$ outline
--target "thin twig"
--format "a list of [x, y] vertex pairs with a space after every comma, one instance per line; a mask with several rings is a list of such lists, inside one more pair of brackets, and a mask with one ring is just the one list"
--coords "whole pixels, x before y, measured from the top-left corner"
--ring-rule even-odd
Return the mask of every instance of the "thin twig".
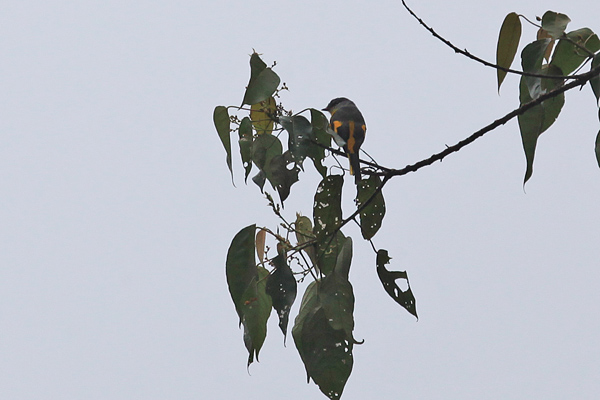
[[549, 79], [568, 80], [575, 80], [580, 78], [584, 75], [572, 75], [568, 76], [560, 75], [550, 75], [530, 73], [503, 67], [480, 58], [472, 54], [466, 50], [462, 50], [453, 44], [448, 40], [439, 35], [434, 29], [430, 27], [407, 6], [405, 0], [400, 0], [405, 8], [420, 24], [434, 36], [456, 52], [465, 56], [488, 67], [519, 75]]

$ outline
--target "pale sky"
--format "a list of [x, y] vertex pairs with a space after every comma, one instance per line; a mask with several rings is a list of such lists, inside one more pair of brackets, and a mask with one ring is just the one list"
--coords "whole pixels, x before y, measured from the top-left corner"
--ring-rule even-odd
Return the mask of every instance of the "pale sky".
[[[240, 105], [249, 75], [249, 56], [255, 48], [290, 88], [280, 99], [290, 109], [323, 108], [333, 97], [348, 96], [360, 107], [369, 127], [364, 149], [384, 166], [400, 168], [436, 153], [517, 107], [517, 78], [509, 75], [498, 97], [495, 72], [454, 53], [418, 25], [397, 1], [78, 1], [4, 1], [0, 18], [0, 399], [43, 399], [219, 399], [248, 398], [325, 399], [315, 384], [307, 384], [304, 369], [290, 336], [285, 347], [273, 313], [259, 361], [246, 370], [247, 353], [225, 280], [225, 255], [235, 233], [252, 223], [274, 227], [277, 223], [254, 184], [245, 185], [238, 153], [234, 150], [235, 188], [231, 183], [224, 152], [211, 120], [215, 105]], [[355, 365], [342, 399], [596, 399], [600, 389], [600, 292], [599, 232], [600, 172], [592, 149], [600, 126], [593, 92], [587, 87], [567, 93], [565, 107], [557, 123], [539, 139], [533, 177], [523, 190], [525, 162], [516, 120], [507, 124], [439, 163], [390, 182], [384, 191], [388, 212], [374, 245], [390, 250], [392, 270], [407, 270], [417, 302], [418, 322], [389, 298], [376, 277], [374, 252], [353, 225], [344, 230], [354, 239], [354, 258], [350, 276], [356, 296], [354, 336], [365, 343], [354, 348]], [[513, 10], [532, 19], [550, 9], [568, 14], [571, 30], [586, 26], [600, 32], [600, 3], [576, 1], [528, 1], [408, 2], [423, 19], [458, 46], [493, 62], [498, 31], [505, 15]], [[309, 165], [284, 207], [291, 221], [297, 211], [310, 216], [318, 175]], [[352, 189], [348, 179], [343, 209], [352, 211]], [[534, 39], [535, 29], [524, 25], [522, 44]], [[290, 317], [290, 329], [298, 310], [301, 292]]]

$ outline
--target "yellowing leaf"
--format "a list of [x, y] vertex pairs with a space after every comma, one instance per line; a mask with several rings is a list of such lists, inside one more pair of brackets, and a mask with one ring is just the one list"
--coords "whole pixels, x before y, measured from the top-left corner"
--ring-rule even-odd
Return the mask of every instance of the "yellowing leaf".
[[264, 261], [265, 247], [266, 236], [266, 232], [264, 229], [260, 229], [256, 235], [256, 249], [259, 260], [262, 262]]
[[[496, 58], [496, 64], [501, 67], [506, 68], [510, 68], [516, 54], [521, 34], [521, 23], [519, 17], [516, 13], [512, 12], [507, 15], [502, 25], [499, 35]], [[497, 68], [498, 91], [505, 77], [507, 72]]]
[[276, 111], [276, 102], [272, 96], [266, 100], [262, 101], [251, 106], [250, 118], [254, 127], [259, 135], [264, 133], [271, 134], [273, 130], [274, 123], [272, 117]]

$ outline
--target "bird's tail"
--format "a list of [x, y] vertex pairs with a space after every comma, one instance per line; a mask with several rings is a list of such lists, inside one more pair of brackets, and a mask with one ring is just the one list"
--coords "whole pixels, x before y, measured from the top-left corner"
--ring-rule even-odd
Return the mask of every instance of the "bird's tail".
[[359, 160], [358, 154], [353, 153], [349, 153], [348, 156], [350, 164], [350, 174], [355, 176], [355, 184], [356, 182], [357, 186], [361, 179], [360, 163]]

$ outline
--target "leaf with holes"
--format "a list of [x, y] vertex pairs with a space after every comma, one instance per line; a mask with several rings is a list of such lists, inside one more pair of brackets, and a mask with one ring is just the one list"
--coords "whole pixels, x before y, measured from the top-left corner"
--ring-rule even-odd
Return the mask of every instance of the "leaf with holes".
[[[312, 379], [329, 399], [339, 399], [352, 370], [354, 341], [348, 337], [343, 329], [335, 329], [331, 326], [328, 316], [322, 303], [321, 288], [321, 281], [315, 281], [309, 285], [303, 297], [302, 303], [292, 331], [295, 344], [306, 369], [308, 380]], [[334, 282], [331, 282], [332, 288], [326, 291], [331, 292], [334, 288]]]
[[[388, 294], [396, 302], [404, 308], [411, 314], [418, 318], [416, 308], [416, 301], [411, 289], [407, 274], [405, 271], [388, 271], [385, 266], [391, 259], [388, 254], [388, 251], [382, 249], [377, 252], [377, 274], [385, 290]], [[407, 290], [402, 291], [396, 282], [397, 279], [406, 280]]]
[[333, 269], [337, 259], [337, 255], [341, 249], [343, 242], [343, 235], [339, 232], [335, 233], [338, 229], [342, 221], [341, 198], [343, 182], [343, 177], [340, 175], [329, 175], [322, 180], [317, 189], [314, 199], [313, 215], [314, 225], [314, 231], [317, 241], [317, 263], [323, 274], [328, 275]]
[[266, 292], [271, 297], [273, 306], [277, 313], [279, 318], [279, 326], [284, 336], [284, 344], [287, 334], [287, 329], [290, 309], [294, 302], [297, 292], [297, 284], [292, 272], [283, 255], [279, 254], [273, 260], [273, 265], [276, 269], [268, 276], [266, 284]]
[[386, 211], [384, 198], [381, 191], [376, 193], [377, 189], [381, 186], [381, 180], [377, 175], [372, 175], [367, 179], [363, 179], [358, 183], [357, 207], [360, 208], [370, 200], [371, 200], [360, 212], [360, 218], [361, 232], [364, 239], [369, 240], [375, 235], [380, 228]]
[[312, 159], [314, 166], [324, 179], [327, 174], [327, 168], [322, 163], [325, 156], [325, 148], [331, 147], [331, 136], [327, 131], [329, 124], [326, 116], [321, 112], [315, 109], [310, 109], [311, 115], [311, 122], [313, 137], [317, 144], [310, 147], [307, 153], [307, 156]]
[[311, 147], [315, 145], [312, 143], [313, 139], [312, 127], [309, 121], [304, 117], [299, 115], [290, 117], [286, 116], [282, 116], [279, 121], [282, 126], [288, 133], [288, 148], [293, 161], [300, 166], [308, 154]]

